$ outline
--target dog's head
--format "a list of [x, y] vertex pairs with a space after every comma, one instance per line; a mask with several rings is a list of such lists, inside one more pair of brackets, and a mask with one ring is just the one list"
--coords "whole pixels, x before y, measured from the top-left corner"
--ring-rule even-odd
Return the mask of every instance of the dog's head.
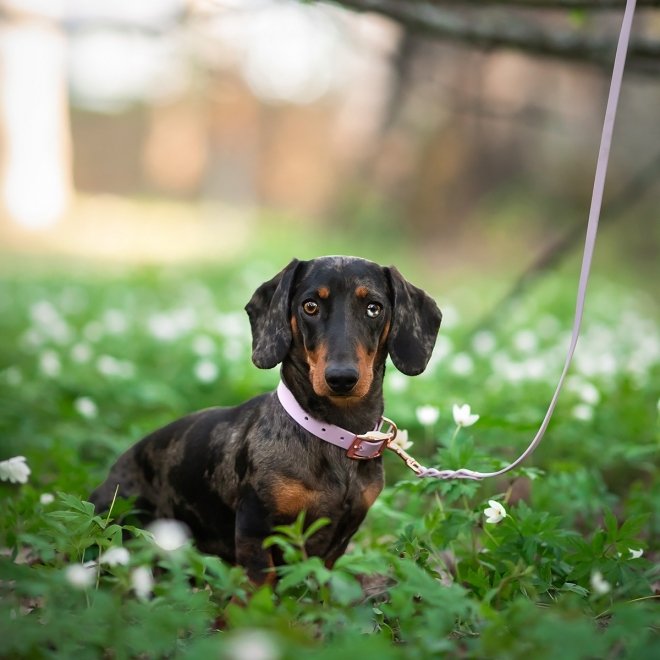
[[246, 307], [250, 320], [253, 338], [253, 361], [259, 368], [273, 368], [293, 350], [301, 353], [309, 369], [310, 382], [316, 394], [347, 403], [361, 399], [369, 392], [374, 376], [374, 366], [389, 353], [395, 366], [404, 374], [417, 375], [424, 370], [430, 358], [441, 322], [441, 314], [435, 302], [422, 290], [407, 282], [394, 267], [383, 267], [367, 260], [351, 257], [325, 257], [307, 261], [294, 260], [272, 279], [259, 287]]

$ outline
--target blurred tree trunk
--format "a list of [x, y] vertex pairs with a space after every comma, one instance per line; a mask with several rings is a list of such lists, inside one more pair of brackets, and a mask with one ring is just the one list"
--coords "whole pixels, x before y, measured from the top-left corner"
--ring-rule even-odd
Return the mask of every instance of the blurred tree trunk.
[[0, 94], [1, 104], [0, 129], [2, 133], [3, 160], [2, 175], [2, 205], [13, 221], [28, 228], [38, 228], [52, 225], [65, 213], [71, 194], [71, 152], [66, 75], [65, 36], [56, 24], [45, 21], [17, 20], [3, 24], [0, 46]]

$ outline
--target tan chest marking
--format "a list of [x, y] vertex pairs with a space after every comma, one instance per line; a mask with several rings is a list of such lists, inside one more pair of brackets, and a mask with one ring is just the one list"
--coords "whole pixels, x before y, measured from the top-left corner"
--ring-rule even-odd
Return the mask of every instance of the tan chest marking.
[[296, 516], [300, 511], [312, 509], [318, 502], [319, 495], [317, 491], [308, 488], [300, 481], [293, 479], [289, 479], [282, 477], [277, 477], [274, 482], [272, 493], [277, 512], [284, 515], [292, 516]]

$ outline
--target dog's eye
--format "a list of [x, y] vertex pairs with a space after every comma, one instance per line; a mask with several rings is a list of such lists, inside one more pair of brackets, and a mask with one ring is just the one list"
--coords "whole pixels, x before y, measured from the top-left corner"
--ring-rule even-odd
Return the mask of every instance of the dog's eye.
[[382, 305], [375, 303], [370, 303], [367, 307], [367, 316], [371, 318], [375, 318], [379, 316], [382, 311]]
[[319, 310], [319, 304], [312, 300], [308, 300], [303, 303], [303, 309], [306, 314], [312, 316], [317, 314]]

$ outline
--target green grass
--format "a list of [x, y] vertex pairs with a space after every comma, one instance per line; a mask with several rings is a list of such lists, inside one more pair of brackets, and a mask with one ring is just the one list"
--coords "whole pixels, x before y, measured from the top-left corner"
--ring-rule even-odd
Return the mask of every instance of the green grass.
[[[221, 267], [122, 269], [107, 274], [88, 265], [5, 269], [0, 281], [0, 460], [23, 454], [32, 472], [26, 485], [0, 483], [0, 656], [15, 658], [177, 657], [266, 658], [420, 658], [449, 656], [493, 658], [647, 658], [660, 656], [654, 584], [657, 580], [660, 486], [657, 474], [660, 337], [644, 296], [598, 279], [592, 284], [584, 331], [570, 379], [545, 440], [531, 460], [509, 478], [483, 482], [415, 480], [393, 455], [386, 457], [387, 485], [345, 556], [331, 572], [301, 550], [304, 534], [300, 521], [276, 537], [289, 559], [277, 587], [252, 590], [241, 570], [199, 553], [190, 545], [165, 553], [138, 529], [126, 537], [113, 517], [98, 517], [84, 500], [119, 453], [147, 432], [190, 411], [213, 405], [231, 405], [276, 386], [278, 374], [258, 370], [251, 365], [249, 327], [243, 308], [253, 289], [293, 257], [282, 237], [276, 250], [261, 242], [257, 257]], [[471, 337], [470, 322], [498, 296], [497, 283], [455, 284], [448, 290], [426, 284], [447, 314], [435, 356], [426, 374], [410, 380], [389, 367], [386, 379], [386, 414], [409, 431], [413, 454], [430, 467], [496, 469], [522, 452], [540, 423], [563, 362], [574, 301], [574, 277], [558, 275], [539, 285], [494, 328]], [[85, 589], [73, 586], [67, 569], [123, 543], [130, 553], [128, 565], [93, 565], [93, 582]], [[481, 419], [456, 433], [450, 408], [468, 402]], [[155, 578], [151, 595], [136, 594], [132, 579], [136, 568], [147, 568]], [[509, 515], [498, 524], [487, 524], [483, 512], [491, 498], [503, 503]], [[432, 427], [422, 427], [415, 412], [422, 404], [438, 407], [441, 416]], [[400, 264], [392, 250], [383, 259], [376, 248], [365, 256]], [[43, 493], [57, 494], [53, 503], [41, 503]], [[401, 253], [402, 272], [414, 259]], [[119, 501], [112, 514], [124, 513], [126, 505]]]

